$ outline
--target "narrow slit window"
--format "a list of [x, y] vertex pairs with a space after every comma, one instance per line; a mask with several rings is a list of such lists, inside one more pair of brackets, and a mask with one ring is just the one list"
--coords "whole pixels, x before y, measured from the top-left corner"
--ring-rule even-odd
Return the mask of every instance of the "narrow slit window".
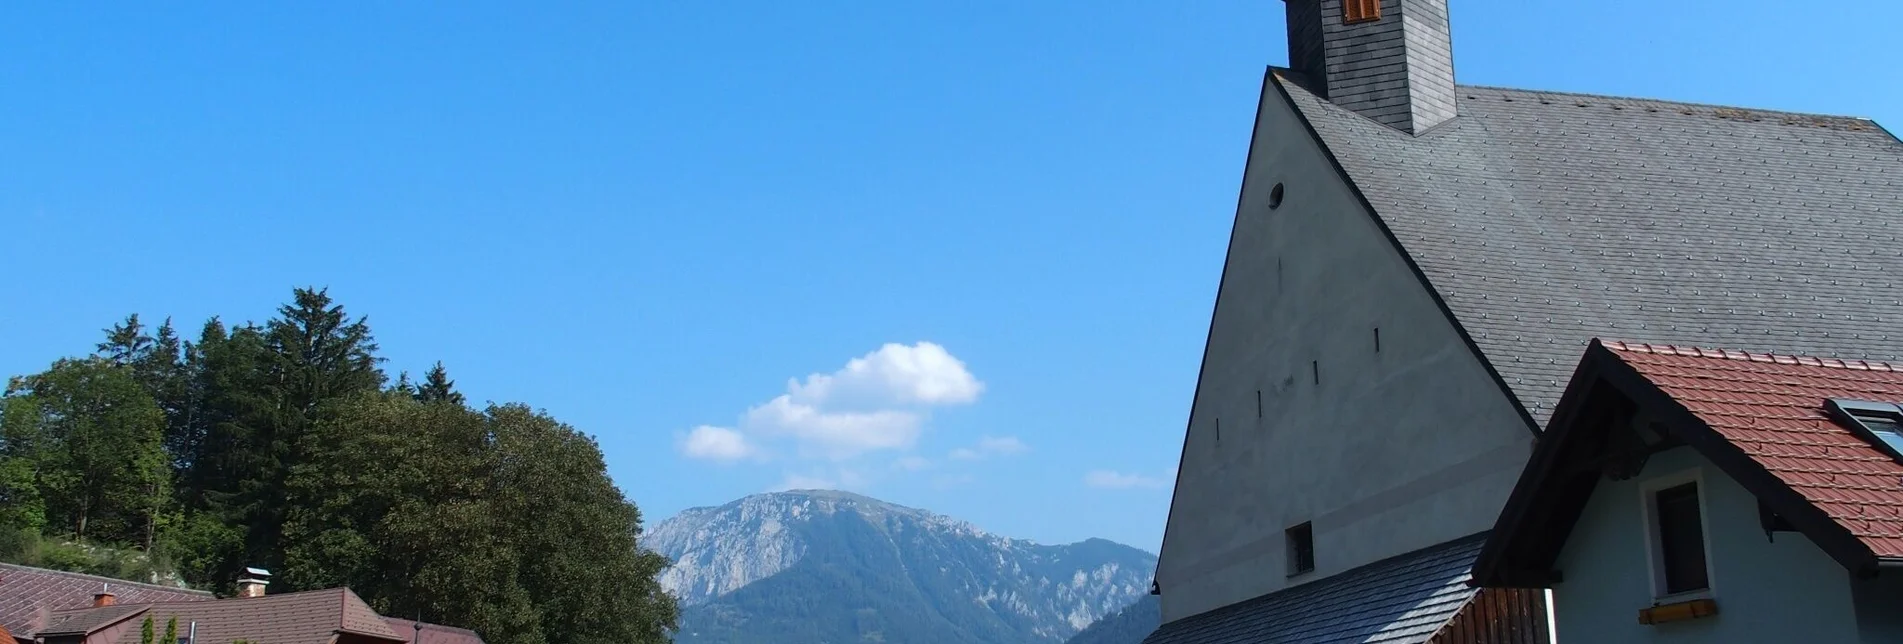
[[1659, 565], [1663, 594], [1668, 595], [1708, 589], [1709, 583], [1697, 483], [1686, 483], [1655, 492], [1654, 508], [1660, 559]]
[[1380, 20], [1381, 15], [1380, 0], [1343, 0], [1343, 24], [1353, 24]]
[[1285, 533], [1285, 540], [1287, 544], [1288, 575], [1293, 576], [1312, 571], [1314, 567], [1314, 547], [1312, 535], [1312, 523], [1306, 522], [1288, 529]]

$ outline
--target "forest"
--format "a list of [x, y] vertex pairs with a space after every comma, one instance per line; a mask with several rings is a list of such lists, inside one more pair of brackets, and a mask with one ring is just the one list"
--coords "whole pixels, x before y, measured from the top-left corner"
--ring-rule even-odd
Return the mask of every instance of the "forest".
[[153, 327], [133, 314], [105, 329], [92, 351], [58, 359], [41, 372], [10, 377], [0, 401], [0, 560], [146, 581], [171, 578], [225, 595], [247, 565], [272, 571], [271, 593], [347, 586], [384, 614], [474, 629], [492, 644], [595, 644], [667, 641], [679, 609], [656, 581], [667, 560], [637, 546], [643, 517], [608, 477], [602, 453], [593, 438], [524, 403], [471, 405], [439, 362], [414, 381], [405, 371], [390, 379], [366, 318], [350, 316], [325, 290], [300, 288], [263, 324], [207, 320], [189, 341], [167, 320]]

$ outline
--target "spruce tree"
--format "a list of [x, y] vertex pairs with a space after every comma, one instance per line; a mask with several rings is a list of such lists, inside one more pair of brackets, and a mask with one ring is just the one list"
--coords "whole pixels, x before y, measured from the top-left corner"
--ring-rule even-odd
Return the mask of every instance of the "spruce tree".
[[424, 402], [444, 401], [458, 405], [464, 404], [464, 398], [462, 394], [454, 390], [454, 381], [447, 376], [446, 369], [439, 360], [427, 373], [424, 383], [417, 390], [415, 396], [417, 400]]
[[257, 477], [239, 490], [243, 497], [241, 513], [248, 528], [246, 548], [251, 564], [274, 567], [281, 562], [286, 545], [281, 537], [290, 498], [287, 485], [293, 468], [318, 446], [311, 444], [310, 431], [326, 406], [362, 394], [378, 392], [385, 379], [378, 366], [377, 346], [365, 318], [353, 319], [321, 289], [298, 288], [293, 291], [293, 301], [280, 307], [277, 317], [263, 327], [270, 356], [263, 393], [272, 405], [268, 420], [259, 427], [252, 446], [257, 462]]

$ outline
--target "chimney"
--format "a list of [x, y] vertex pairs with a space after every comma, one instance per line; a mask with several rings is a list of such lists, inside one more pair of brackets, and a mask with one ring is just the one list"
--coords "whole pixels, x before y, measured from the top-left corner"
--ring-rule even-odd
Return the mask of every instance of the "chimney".
[[1418, 134], [1455, 116], [1455, 96], [1448, 0], [1285, 0], [1291, 69], [1304, 73], [1315, 90], [1336, 104], [1409, 134]]
[[261, 597], [265, 595], [265, 589], [269, 582], [270, 573], [265, 570], [253, 567], [248, 567], [244, 570], [246, 576], [238, 580], [238, 597]]
[[93, 606], [98, 607], [111, 606], [116, 604], [116, 597], [110, 590], [110, 584], [102, 584], [102, 590], [93, 596]]

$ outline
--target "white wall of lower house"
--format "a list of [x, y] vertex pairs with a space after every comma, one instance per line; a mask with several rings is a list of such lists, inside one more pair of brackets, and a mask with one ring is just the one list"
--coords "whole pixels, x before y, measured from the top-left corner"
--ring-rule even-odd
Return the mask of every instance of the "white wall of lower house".
[[[1755, 497], [1689, 448], [1681, 446], [1653, 456], [1637, 477], [1624, 481], [1601, 480], [1563, 548], [1558, 564], [1563, 580], [1554, 590], [1559, 642], [1674, 642], [1860, 642], [1848, 571], [1801, 534], [1778, 531], [1770, 541], [1760, 527]], [[1716, 616], [1649, 626], [1638, 623], [1638, 612], [1655, 603], [1647, 540], [1648, 524], [1640, 491], [1658, 481], [1694, 472], [1699, 474], [1704, 507], [1712, 590], [1719, 612]]]
[[[1266, 87], [1254, 139], [1158, 569], [1164, 620], [1172, 621], [1394, 556], [1490, 529], [1531, 450], [1532, 434], [1512, 403], [1457, 332], [1273, 87]], [[1286, 577], [1284, 530], [1303, 522], [1313, 522], [1316, 570], [1297, 577]], [[1283, 203], [1273, 210], [1267, 206], [1272, 186], [1283, 184]]]

